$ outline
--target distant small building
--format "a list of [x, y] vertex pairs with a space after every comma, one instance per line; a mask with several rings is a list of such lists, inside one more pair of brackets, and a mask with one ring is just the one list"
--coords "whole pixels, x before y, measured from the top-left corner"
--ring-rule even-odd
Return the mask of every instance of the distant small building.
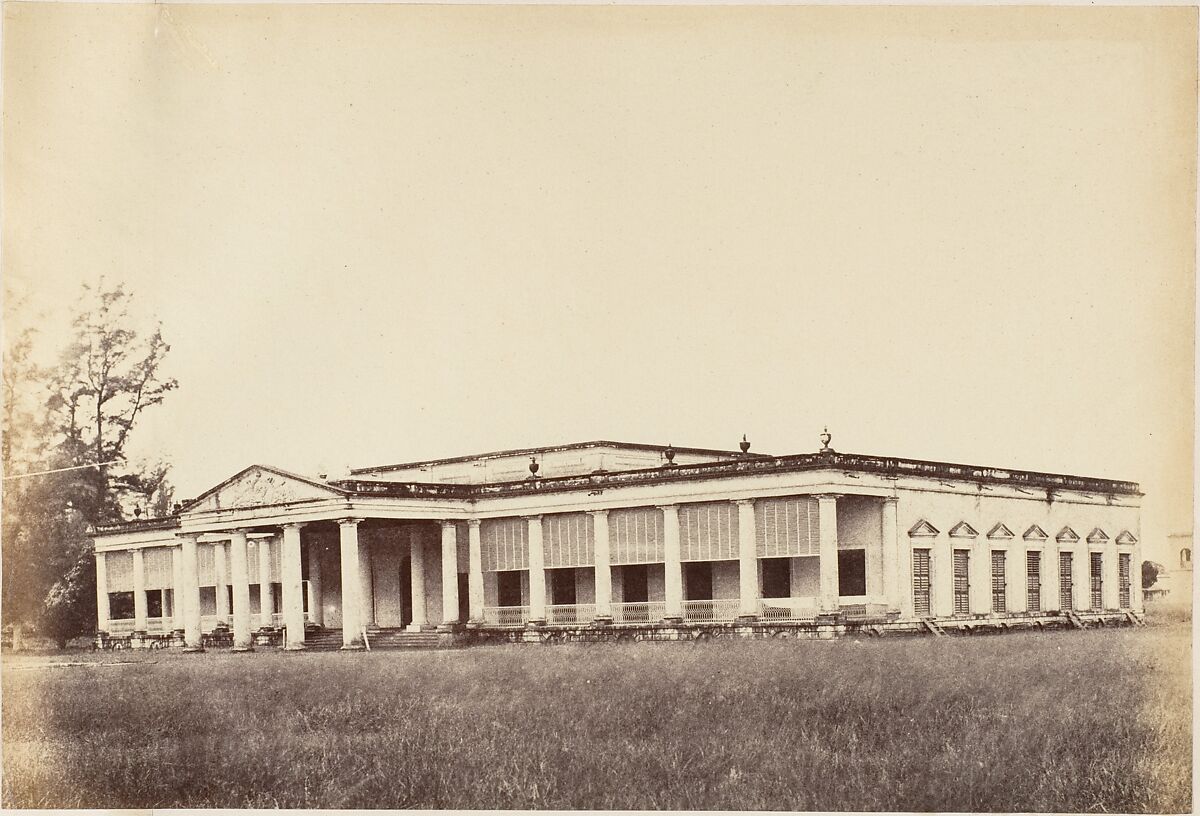
[[252, 465], [164, 517], [109, 525], [96, 530], [98, 629], [140, 642], [227, 643], [240, 650], [285, 637], [289, 649], [318, 644], [360, 648], [371, 633], [437, 630], [461, 640], [687, 638], [710, 634], [826, 636], [864, 626], [910, 630], [1052, 623], [1140, 610], [1139, 486], [1133, 482], [835, 452], [826, 433], [819, 452], [777, 456], [751, 453], [745, 440], [736, 451], [610, 442], [589, 442], [356, 469], [346, 478], [305, 477], [263, 465]]
[[1188, 605], [1191, 601], [1193, 590], [1193, 532], [1180, 532], [1167, 535], [1168, 558], [1154, 586], [1145, 590], [1147, 600], [1152, 599], [1173, 605]]

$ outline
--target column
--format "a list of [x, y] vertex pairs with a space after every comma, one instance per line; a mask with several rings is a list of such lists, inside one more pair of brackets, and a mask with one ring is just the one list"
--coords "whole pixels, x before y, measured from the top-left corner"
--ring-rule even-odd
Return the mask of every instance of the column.
[[97, 632], [107, 632], [110, 609], [107, 585], [106, 557], [104, 552], [95, 552], [96, 568], [97, 616]]
[[468, 590], [470, 623], [482, 624], [484, 620], [484, 583], [482, 567], [481, 523], [480, 519], [470, 519], [468, 525], [469, 565]]
[[1075, 546], [1072, 566], [1074, 575], [1073, 581], [1074, 587], [1074, 605], [1076, 610], [1087, 610], [1091, 608], [1090, 550], [1088, 543], [1082, 539]]
[[837, 518], [837, 500], [840, 496], [833, 494], [817, 495], [819, 522], [819, 582], [821, 611], [827, 613], [836, 613], [839, 609], [838, 541]]
[[358, 610], [360, 626], [364, 628], [371, 629], [375, 627], [373, 567], [372, 568], [370, 536], [364, 540], [360, 540], [358, 550], [359, 576]]
[[232, 611], [233, 633], [232, 651], [237, 652], [253, 651], [250, 622], [248, 569], [247, 558], [247, 534], [245, 530], [235, 530], [230, 533], [229, 548], [231, 577], [233, 590], [233, 607]]
[[284, 625], [286, 629], [286, 650], [304, 650], [304, 620], [302, 602], [301, 533], [302, 524], [291, 523], [283, 525], [281, 564], [282, 596]]
[[739, 618], [749, 621], [758, 618], [760, 592], [756, 543], [756, 522], [753, 499], [736, 500], [739, 530]]
[[1142, 582], [1142, 549], [1139, 538], [1130, 552], [1130, 601], [1131, 611], [1141, 613], [1144, 607], [1144, 592]]
[[134, 620], [134, 632], [144, 634], [147, 630], [147, 603], [145, 585], [144, 554], [141, 548], [132, 549], [133, 573]]
[[426, 600], [424, 574], [424, 553], [423, 530], [419, 527], [413, 527], [410, 532], [410, 566], [412, 602], [412, 620], [409, 626], [409, 631], [419, 631], [427, 625]]
[[182, 551], [181, 547], [172, 547], [172, 610], [173, 616], [172, 629], [177, 636], [182, 634], [185, 625], [184, 602], [183, 565]]
[[202, 652], [201, 620], [198, 578], [197, 535], [193, 534], [180, 535], [183, 591], [180, 599], [184, 614], [184, 628], [185, 652]]
[[273, 628], [273, 597], [271, 584], [272, 562], [271, 554], [272, 538], [258, 539], [256, 550], [258, 561], [260, 612], [260, 627], [265, 628]]
[[677, 622], [683, 619], [683, 589], [679, 513], [677, 505], [664, 505], [659, 507], [664, 517], [664, 557], [665, 579], [664, 583], [665, 599], [664, 620]]
[[526, 517], [528, 528], [528, 558], [530, 602], [529, 623], [536, 625], [546, 623], [546, 592], [541, 515]]
[[1114, 538], [1110, 538], [1104, 542], [1103, 553], [1103, 607], [1108, 610], [1115, 610], [1119, 608], [1119, 567], [1117, 546]]
[[442, 582], [442, 624], [440, 628], [446, 631], [453, 630], [459, 622], [458, 560], [457, 553], [457, 525], [454, 521], [444, 520], [441, 524], [441, 560]]
[[[885, 497], [882, 502], [882, 525], [881, 529], [882, 569], [881, 591], [888, 611], [902, 611], [904, 607], [904, 593], [911, 599], [911, 591], [903, 593], [905, 585], [900, 548], [898, 524], [898, 497]], [[909, 562], [911, 570], [911, 556]]]
[[341, 572], [341, 593], [343, 650], [359, 650], [364, 648], [362, 628], [363, 624], [361, 614], [361, 558], [358, 531], [359, 518], [339, 519], [339, 541]]
[[215, 613], [219, 623], [228, 624], [230, 614], [228, 589], [228, 576], [226, 556], [226, 545], [222, 542], [213, 543], [215, 579]]
[[320, 540], [309, 540], [307, 548], [308, 564], [308, 598], [311, 621], [316, 625], [323, 626], [323, 606], [321, 567], [321, 559], [322, 549]]
[[1060, 598], [1060, 575], [1059, 552], [1058, 543], [1051, 537], [1045, 541], [1042, 558], [1042, 611], [1047, 612], [1059, 611], [1061, 607]]
[[1027, 589], [1026, 554], [1023, 540], [1016, 537], [1006, 540], [1006, 608], [1009, 613], [1019, 613], [1027, 611]]
[[953, 553], [953, 542], [945, 532], [941, 532], [932, 540], [931, 555], [931, 599], [934, 617], [952, 617], [954, 608], [953, 592], [954, 580]]
[[608, 510], [590, 511], [593, 526], [595, 622], [605, 624], [612, 622], [612, 584], [610, 560], [610, 545], [608, 519]]

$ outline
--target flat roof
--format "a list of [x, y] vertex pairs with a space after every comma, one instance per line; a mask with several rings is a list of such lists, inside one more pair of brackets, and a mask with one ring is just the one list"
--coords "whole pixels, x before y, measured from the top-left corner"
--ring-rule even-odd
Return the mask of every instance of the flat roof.
[[[726, 450], [668, 445], [662, 445], [597, 440], [591, 441], [497, 451], [452, 457], [369, 467], [352, 468], [349, 472], [353, 475], [365, 473], [398, 470], [433, 465], [449, 464], [488, 459], [603, 447], [644, 451], [664, 452], [669, 448], [678, 453], [704, 455], [735, 456], [743, 456], [740, 450]], [[765, 457], [770, 455], [761, 453], [749, 452], [743, 455], [750, 457]]]

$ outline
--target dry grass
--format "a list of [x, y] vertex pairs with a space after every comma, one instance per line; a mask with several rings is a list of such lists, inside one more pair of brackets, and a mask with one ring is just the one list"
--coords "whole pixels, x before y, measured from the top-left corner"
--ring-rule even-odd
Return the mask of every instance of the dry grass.
[[[131, 666], [33, 668], [47, 657], [6, 659], [3, 677], [3, 805], [15, 807], [323, 807], [881, 810], [1191, 812], [1190, 624], [1171, 621], [1145, 629], [870, 641], [483, 647], [447, 653], [140, 655]], [[112, 655], [54, 659], [112, 660]]]

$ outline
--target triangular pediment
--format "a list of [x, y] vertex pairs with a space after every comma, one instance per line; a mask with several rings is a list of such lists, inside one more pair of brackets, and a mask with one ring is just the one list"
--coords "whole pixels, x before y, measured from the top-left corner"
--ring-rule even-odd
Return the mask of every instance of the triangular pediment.
[[1014, 538], [1014, 533], [1005, 525], [1001, 522], [999, 522], [987, 533], [987, 538], [992, 539], [1010, 539]]
[[1078, 534], [1073, 529], [1068, 526], [1066, 526], [1060, 530], [1055, 537], [1057, 542], [1077, 542], [1079, 538]]
[[968, 523], [964, 521], [961, 521], [949, 530], [949, 536], [957, 538], [973, 538], [978, 536], [978, 532]]
[[1023, 540], [1045, 540], [1048, 538], [1048, 534], [1039, 526], [1035, 524], [1029, 527], [1023, 534]]
[[1124, 529], [1116, 538], [1116, 544], [1129, 545], [1136, 544], [1139, 540], [1129, 531]]
[[253, 465], [206, 492], [183, 508], [183, 512], [203, 512], [275, 505], [344, 497], [346, 492], [317, 481], [266, 465]]
[[913, 527], [909, 529], [908, 534], [911, 537], [936, 537], [940, 532], [928, 522], [924, 520], [919, 520]]
[[1090, 543], [1101, 543], [1109, 541], [1109, 537], [1101, 528], [1094, 528], [1087, 537], [1087, 541]]

